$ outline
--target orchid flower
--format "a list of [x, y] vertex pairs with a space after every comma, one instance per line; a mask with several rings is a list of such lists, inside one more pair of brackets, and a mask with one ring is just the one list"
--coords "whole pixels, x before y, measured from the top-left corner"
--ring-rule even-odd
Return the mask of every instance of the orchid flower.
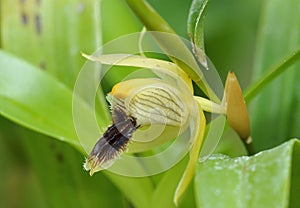
[[[223, 101], [219, 104], [215, 103], [208, 99], [194, 95], [192, 80], [185, 71], [173, 62], [156, 59], [138, 55], [124, 54], [116, 54], [100, 55], [96, 56], [83, 54], [88, 60], [108, 65], [139, 67], [150, 69], [154, 71], [157, 76], [156, 78], [138, 78], [126, 80], [115, 85], [107, 96], [111, 109], [113, 123], [107, 130], [95, 145], [85, 162], [84, 167], [92, 175], [96, 172], [108, 168], [123, 154], [143, 152], [157, 147], [169, 141], [174, 139], [174, 135], [170, 136], [170, 133], [174, 133], [174, 128], [171, 130], [167, 128], [164, 131], [168, 133], [148, 141], [147, 136], [136, 132], [138, 129], [153, 125], [162, 125], [168, 127], [175, 127], [177, 136], [183, 133], [192, 123], [193, 127], [189, 135], [189, 160], [184, 173], [179, 183], [174, 196], [174, 201], [176, 205], [191, 181], [193, 177], [195, 169], [195, 165], [198, 160], [200, 151], [204, 140], [206, 125], [206, 119], [203, 111], [221, 114], [227, 114], [229, 123], [243, 138], [248, 139], [250, 134], [248, 126], [249, 126], [247, 111], [239, 85], [234, 74], [230, 72], [226, 83]], [[237, 106], [241, 106], [236, 111], [232, 110]], [[140, 142], [144, 139], [147, 142]]]

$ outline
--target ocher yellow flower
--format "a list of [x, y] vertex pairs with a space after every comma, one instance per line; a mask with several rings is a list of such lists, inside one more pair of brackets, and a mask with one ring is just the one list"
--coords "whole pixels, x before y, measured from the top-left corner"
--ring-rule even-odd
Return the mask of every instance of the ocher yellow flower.
[[[233, 113], [232, 109], [235, 106], [231, 103], [240, 103], [243, 98], [240, 91], [231, 93], [238, 85], [237, 81], [230, 85], [226, 84], [226, 89], [231, 91], [223, 93], [225, 94], [222, 104], [217, 104], [201, 97], [193, 96], [193, 92], [192, 81], [184, 71], [172, 62], [155, 59], [134, 55], [112, 55], [90, 56], [83, 54], [87, 59], [109, 65], [130, 66], [147, 68], [152, 69], [159, 75], [159, 78], [153, 78], [133, 79], [121, 82], [115, 85], [107, 97], [111, 107], [113, 123], [96, 144], [88, 157], [84, 166], [86, 170], [90, 170], [91, 175], [99, 170], [108, 168], [127, 148], [134, 133], [139, 128], [153, 124], [158, 124], [177, 127], [181, 129], [178, 133], [182, 133], [187, 127], [191, 121], [195, 122], [197, 127], [191, 134], [190, 155], [189, 161], [175, 193], [174, 200], [176, 204], [188, 186], [193, 177], [200, 150], [204, 137], [206, 125], [206, 121], [203, 110], [214, 113], [227, 114], [230, 125], [237, 122], [244, 122], [246, 125], [231, 125], [241, 136], [241, 134], [250, 136], [245, 126], [249, 126], [248, 117], [240, 118]], [[161, 137], [159, 141], [151, 141], [143, 144], [149, 148], [153, 148], [167, 141]], [[133, 141], [131, 152], [143, 151], [148, 148], [142, 148], [139, 145], [135, 146]], [[233, 102], [235, 96], [239, 101]], [[226, 106], [231, 107], [226, 110]], [[242, 110], [246, 109], [242, 106]], [[172, 137], [166, 139], [172, 139]]]

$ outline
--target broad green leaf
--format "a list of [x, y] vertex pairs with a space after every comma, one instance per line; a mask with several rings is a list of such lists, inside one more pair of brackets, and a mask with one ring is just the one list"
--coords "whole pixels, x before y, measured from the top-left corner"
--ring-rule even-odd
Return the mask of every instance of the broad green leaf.
[[[1, 128], [0, 137], [1, 144], [4, 144], [8, 151], [5, 155], [4, 164], [6, 176], [2, 178], [3, 184], [0, 188], [4, 194], [0, 202], [0, 207], [61, 207], [63, 205], [67, 207], [98, 207], [100, 202], [103, 207], [120, 207], [123, 203], [124, 198], [119, 193], [112, 183], [102, 175], [98, 175], [98, 177], [92, 178], [82, 169], [82, 165], [77, 162], [82, 160], [82, 154], [72, 148], [67, 144], [44, 136], [6, 121], [1, 116], [1, 127], [8, 131], [6, 132]], [[111, 200], [110, 195], [114, 195], [115, 200]], [[8, 206], [10, 205], [18, 205], [16, 206]]]
[[51, 74], [68, 86], [73, 88], [75, 82], [79, 71], [85, 60], [80, 56], [80, 51], [95, 51], [101, 45], [100, 2], [97, 0], [88, 0], [84, 1], [76, 0], [69, 0], [61, 1], [57, 0], [49, 1], [38, 1], [30, 0], [26, 1], [12, 0], [1, 0], [1, 7], [2, 11], [1, 18], [2, 48], [21, 57]]
[[[1, 67], [1, 73], [3, 76], [1, 80], [1, 89], [5, 90], [7, 96], [10, 94], [7, 105], [1, 106], [1, 113], [14, 120], [19, 122], [24, 125], [52, 136], [60, 138], [64, 138], [66, 142], [70, 142], [72, 138], [67, 138], [64, 134], [74, 128], [67, 125], [72, 125], [72, 119], [71, 108], [72, 101], [70, 92], [63, 87], [59, 88], [56, 86], [63, 86], [54, 79], [48, 76], [43, 72], [34, 68], [23, 62], [9, 56], [1, 52], [0, 56], [9, 62], [0, 61], [2, 63], [11, 65], [14, 69], [6, 67]], [[64, 170], [65, 177], [71, 178], [67, 175], [81, 174], [77, 177], [85, 177], [81, 165], [83, 158], [82, 156], [74, 156], [74, 150], [72, 151], [65, 145], [61, 148], [57, 147], [55, 148], [59, 153], [54, 154], [51, 145], [47, 145], [45, 138], [38, 138], [42, 136], [32, 134], [34, 137], [38, 137], [34, 144], [30, 134], [28, 137], [29, 141], [26, 140], [27, 145], [25, 149], [33, 152], [31, 156], [35, 166], [38, 168], [38, 173], [45, 177], [51, 172], [51, 179], [42, 180], [43, 187], [47, 187], [47, 197], [52, 199], [51, 204], [58, 204], [65, 200], [65, 197], [69, 196], [68, 199], [72, 199], [72, 194], [64, 194], [64, 199], [60, 193], [62, 192], [52, 192], [56, 186], [56, 177], [62, 177], [62, 172], [57, 175], [51, 171], [56, 171], [58, 166], [67, 166]], [[28, 100], [16, 97], [15, 94], [20, 94], [26, 97], [26, 92], [27, 86], [20, 85], [20, 79], [22, 79], [24, 83], [28, 82], [32, 87], [35, 82], [39, 87], [32, 89]], [[56, 160], [50, 159], [53, 157], [60, 158], [65, 156], [70, 158], [69, 162], [72, 161], [72, 168], [77, 168], [74, 173], [67, 169], [70, 164], [58, 164]], [[139, 182], [135, 186], [127, 178], [123, 179], [116, 177], [112, 179], [119, 184], [123, 181], [126, 187], [130, 185], [134, 189], [141, 187], [146, 187], [145, 185], [139, 186]], [[12, 74], [24, 73], [28, 76], [7, 76], [10, 74], [5, 69], [10, 70]], [[43, 96], [33, 89], [39, 89], [42, 84], [46, 85], [40, 89], [44, 92]], [[52, 100], [48, 99], [49, 102], [43, 102], [48, 97], [52, 97], [57, 105], [52, 105]], [[57, 126], [62, 126], [67, 127], [64, 132], [57, 130]], [[52, 112], [41, 108], [48, 103], [50, 110], [54, 108]], [[63, 113], [56, 115], [55, 110], [58, 112], [63, 111]], [[140, 182], [146, 182], [150, 180], [141, 179]], [[68, 201], [73, 206], [76, 201]], [[83, 197], [84, 200], [88, 201], [90, 197]], [[93, 194], [98, 194], [97, 191], [103, 191], [96, 189]], [[5, 91], [1, 91], [1, 99]], [[89, 202], [89, 204], [94, 203], [95, 199]], [[19, 105], [9, 105], [16, 102]], [[76, 184], [82, 189], [82, 184]], [[43, 166], [47, 162], [47, 169]], [[91, 185], [90, 190], [96, 186]], [[47, 115], [48, 111], [53, 114]], [[22, 72], [15, 69], [22, 69]], [[54, 91], [58, 88], [61, 91]], [[60, 146], [60, 144], [55, 144], [55, 146]], [[19, 79], [18, 81], [10, 79]], [[78, 143], [77, 139], [73, 141]], [[137, 206], [140, 204], [134, 202]], [[21, 106], [26, 108], [18, 108]], [[29, 109], [29, 113], [25, 110]], [[76, 143], [76, 147], [80, 144]], [[103, 184], [98, 186], [103, 187]], [[104, 190], [107, 194], [107, 189]], [[140, 195], [141, 191], [137, 194]], [[11, 89], [9, 83], [11, 83]], [[63, 98], [58, 96], [64, 96]], [[70, 180], [68, 183], [72, 183]], [[14, 87], [16, 88], [13, 92]], [[50, 124], [55, 123], [55, 125]], [[37, 146], [40, 148], [35, 148]]]
[[[77, 0], [57, 1], [33, 1], [1, 0], [0, 26], [1, 48], [27, 61], [54, 76], [64, 84], [59, 83], [58, 87], [49, 86], [45, 87], [44, 78], [51, 82], [58, 83], [58, 81], [35, 68], [27, 64], [23, 65], [19, 60], [15, 59], [17, 63], [13, 62], [0, 67], [1, 75], [1, 85], [14, 90], [15, 94], [11, 95], [9, 90], [3, 93], [10, 96], [5, 103], [1, 101], [1, 106], [5, 104], [4, 110], [7, 116], [33, 129], [55, 136], [66, 134], [72, 135], [71, 139], [77, 139], [73, 128], [71, 91], [79, 71], [85, 61], [80, 55], [80, 50], [95, 50], [99, 45], [101, 36], [99, 0], [90, 0], [83, 2]], [[101, 175], [92, 180], [82, 169], [83, 156], [77, 152], [67, 144], [25, 130], [19, 126], [13, 125], [2, 119], [0, 125], [1, 145], [6, 151], [1, 151], [1, 158], [4, 163], [5, 175], [1, 179], [9, 183], [2, 183], [0, 188], [5, 200], [1, 200], [0, 207], [59, 207], [63, 204], [67, 207], [94, 207], [100, 204], [107, 207], [118, 207], [122, 205], [123, 198], [118, 190]], [[36, 88], [30, 90], [28, 98], [24, 93], [24, 100], [20, 98], [25, 89], [31, 86], [23, 86], [29, 79]], [[38, 93], [46, 93], [45, 88], [50, 90], [49, 93], [59, 90], [59, 95], [53, 94], [44, 94], [40, 98], [45, 100], [30, 100]], [[43, 107], [47, 106], [44, 112], [36, 109], [36, 105], [30, 105], [36, 101], [40, 101]], [[25, 73], [34, 68], [34, 75]], [[48, 117], [36, 121], [37, 117], [42, 118], [44, 114]], [[7, 81], [3, 75], [12, 75]], [[12, 100], [14, 95], [18, 95], [20, 99]], [[99, 193], [99, 187], [105, 190], [105, 193]], [[108, 199], [111, 195], [115, 197], [115, 201]], [[22, 82], [20, 83], [8, 82], [13, 80]], [[61, 139], [70, 139], [64, 135]], [[32, 114], [39, 111], [43, 114]], [[16, 108], [26, 106], [30, 108]], [[3, 74], [3, 70], [13, 70], [7, 71]], [[47, 123], [53, 118], [57, 119]], [[14, 69], [19, 64], [20, 68]], [[39, 122], [39, 126], [33, 126]], [[60, 111], [51, 112], [56, 109]], [[47, 114], [52, 114], [49, 118]], [[63, 121], [58, 120], [63, 117]]]
[[0, 207], [45, 207], [46, 205], [44, 195], [41, 191], [39, 182], [34, 172], [29, 166], [29, 161], [28, 157], [24, 153], [24, 149], [22, 141], [19, 135], [18, 131], [16, 131], [16, 125], [12, 123], [0, 116], [0, 163], [2, 170], [0, 173]]
[[249, 208], [254, 207], [276, 207], [280, 208], [289, 207], [299, 207], [299, 201], [298, 199], [300, 183], [299, 179], [300, 171], [299, 165], [300, 161], [300, 140], [293, 139], [273, 149], [261, 152], [251, 157], [246, 156], [235, 158], [231, 158], [221, 155], [214, 155], [206, 161], [198, 164], [196, 168], [195, 187], [197, 207], [245, 207]]
[[207, 4], [209, 0], [193, 0], [189, 13], [188, 22], [188, 33], [191, 39], [192, 44], [194, 53], [201, 64], [206, 68], [208, 68], [205, 51], [204, 44], [204, 21]]
[[[10, 119], [31, 129], [56, 138], [70, 144], [83, 153], [85, 153], [82, 148], [75, 131], [73, 123], [72, 110], [72, 92], [62, 84], [55, 79], [44, 72], [3, 52], [0, 52], [0, 70], [1, 74], [0, 83], [0, 113]], [[74, 191], [68, 187], [68, 183], [83, 190], [82, 177], [86, 178], [88, 185], [92, 179], [88, 179], [83, 170], [82, 165], [84, 158], [66, 145], [57, 144], [57, 142], [51, 142], [40, 135], [25, 131], [21, 134], [27, 138], [21, 143], [26, 145], [23, 147], [29, 156], [41, 180], [42, 187], [45, 187], [47, 198], [51, 199], [51, 203], [53, 207], [57, 206], [63, 202], [72, 206], [79, 203], [88, 204], [92, 204], [97, 201], [89, 197], [81, 196], [77, 200], [73, 200]], [[93, 116], [92, 112], [81, 100], [80, 108], [85, 115]], [[60, 187], [67, 186], [60, 192], [54, 191], [57, 186], [57, 181], [61, 178], [66, 177], [65, 184], [60, 183]], [[98, 188], [91, 184], [90, 190], [94, 189], [96, 193]], [[68, 158], [66, 163], [62, 162], [64, 157]], [[132, 187], [144, 187], [137, 184], [136, 186], [132, 185]], [[57, 175], [57, 167], [61, 170]], [[70, 175], [79, 179], [70, 178]], [[86, 196], [94, 195], [95, 193], [91, 193]], [[97, 178], [104, 180], [102, 176]], [[50, 148], [55, 145], [57, 148]], [[35, 142], [31, 137], [35, 137]], [[127, 180], [122, 180], [127, 184]], [[79, 103], [81, 99], [77, 99]]]
[[[79, 150], [81, 149], [74, 127], [72, 117], [72, 92], [65, 86], [49, 75], [25, 62], [18, 59], [0, 50], [0, 71], [1, 75], [0, 80], [0, 114], [26, 127], [69, 143], [74, 146]], [[83, 103], [82, 107], [88, 111], [88, 109]]]
[[[0, 83], [1, 114], [16, 122], [34, 130], [51, 136], [71, 144], [83, 152], [81, 145], [77, 139], [76, 133], [74, 129], [72, 117], [72, 93], [69, 89], [52, 77], [25, 62], [18, 59], [1, 51], [0, 54], [0, 70], [1, 74]], [[125, 193], [133, 202], [137, 207], [143, 207], [142, 203], [148, 200], [140, 200], [149, 194], [151, 188], [150, 184], [150, 180], [144, 178], [133, 182], [126, 178], [118, 176], [113, 177], [109, 177], [118, 185], [123, 183], [123, 187], [129, 187], [134, 190], [141, 189], [136, 195]], [[41, 154], [45, 154], [45, 158], [32, 156], [33, 161], [38, 167], [43, 166], [48, 157], [47, 151], [51, 151], [48, 146], [42, 142], [37, 145], [27, 145], [28, 151], [38, 152]], [[49, 193], [53, 199], [58, 200], [57, 203], [61, 202], [64, 199], [52, 192], [54, 187], [52, 183], [45, 182], [44, 186], [50, 188]], [[82, 103], [80, 104], [83, 114], [93, 116], [90, 109], [78, 97], [77, 101]], [[64, 155], [68, 156], [81, 168], [82, 159], [68, 154], [62, 148], [60, 151], [65, 153]], [[40, 174], [48, 174], [50, 170], [54, 170], [52, 165], [47, 172], [43, 168], [38, 169]], [[128, 192], [133, 194], [133, 191]], [[43, 148], [44, 144], [47, 146]], [[39, 147], [37, 150], [35, 146]], [[38, 151], [43, 150], [42, 153]], [[67, 174], [73, 174], [71, 172]]]
[[[300, 118], [300, 104], [299, 82], [300, 76], [299, 63], [295, 64], [287, 71], [263, 89], [259, 95], [254, 99], [250, 106], [250, 116], [252, 137], [255, 149], [259, 150], [273, 147], [285, 141], [285, 139], [300, 135], [300, 130], [299, 126]], [[253, 80], [258, 80], [264, 73], [286, 57], [299, 49], [300, 43], [300, 23], [299, 0], [293, 0], [288, 2], [277, 0], [267, 0], [262, 11], [259, 32], [257, 40], [256, 50], [253, 71]]]
[[[2, 80], [0, 82], [10, 89], [14, 90], [19, 97], [15, 97], [8, 92], [0, 91], [6, 95], [6, 103], [4, 111], [6, 116], [30, 128], [64, 140], [69, 142], [74, 140], [74, 146], [82, 151], [73, 127], [72, 114], [72, 89], [77, 78], [78, 73], [86, 60], [80, 56], [80, 51], [86, 51], [93, 52], [101, 45], [100, 0], [89, 0], [85, 1], [73, 0], [62, 1], [58, 0], [48, 1], [34, 1], [2, 0], [1, 5], [1, 47], [19, 57], [44, 70], [43, 72], [33, 67], [6, 54], [12, 62], [3, 61], [10, 63], [3, 68], [1, 64], [0, 71], [5, 70], [6, 75], [11, 75], [8, 80], [13, 81], [21, 80], [21, 84]], [[115, 189], [107, 190], [112, 188], [110, 183], [104, 183], [103, 173], [91, 178], [81, 168], [84, 158], [66, 145], [54, 140], [48, 139], [37, 134], [27, 135], [16, 126], [13, 130], [21, 133], [18, 138], [21, 145], [22, 157], [29, 157], [34, 166], [33, 171], [39, 178], [41, 191], [46, 193], [41, 200], [58, 208], [67, 201], [76, 206], [85, 207], [94, 207], [100, 204], [107, 207], [119, 207], [120, 192]], [[103, 121], [99, 124], [104, 126], [108, 123], [109, 115], [101, 91], [98, 92], [100, 103], [97, 110]], [[150, 182], [143, 178], [133, 185], [125, 178], [120, 177], [118, 180], [110, 179], [115, 183], [122, 181], [124, 185], [129, 187], [133, 190], [143, 190], [144, 184], [139, 182]], [[67, 158], [64, 165], [51, 158], [56, 156], [51, 147], [54, 142], [58, 146], [60, 157]], [[113, 196], [114, 200], [110, 205], [102, 200], [99, 195]], [[88, 116], [90, 110], [85, 104], [82, 108], [82, 114]], [[23, 89], [30, 89], [30, 95], [22, 100]], [[143, 197], [144, 192], [141, 191], [133, 195], [138, 199]], [[56, 190], [61, 181], [66, 182], [61, 189]], [[30, 81], [34, 89], [26, 85], [26, 81]], [[84, 188], [82, 183], [86, 183], [87, 191], [80, 191]], [[9, 104], [22, 102], [21, 106]], [[73, 194], [65, 194], [68, 199], [64, 198], [65, 191]], [[132, 202], [139, 208], [139, 202]], [[56, 79], [50, 77], [46, 73], [53, 75]], [[84, 131], [88, 136], [89, 128]], [[29, 108], [18, 108], [25, 105]], [[44, 119], [36, 120], [37, 116]], [[44, 168], [45, 163], [49, 169]], [[19, 66], [16, 70], [15, 63]], [[33, 96], [36, 100], [30, 100]], [[43, 112], [41, 108], [47, 108]], [[7, 131], [1, 128], [1, 132]], [[129, 199], [135, 200], [134, 196]], [[7, 67], [13, 71], [9, 72]], [[29, 70], [31, 74], [26, 74]], [[74, 178], [69, 176], [74, 174]]]
[[[58, 0], [50, 1], [31, 1], [3, 0], [2, 3], [3, 12], [1, 14], [1, 22], [2, 48], [7, 51], [24, 59], [55, 77], [65, 85], [71, 89], [73, 89], [75, 82], [82, 67], [86, 60], [82, 58], [80, 52], [81, 50], [90, 51], [94, 51], [99, 48], [101, 43], [100, 4], [99, 0], [88, 0], [84, 2], [77, 0], [67, 0], [62, 2]], [[107, 108], [106, 103], [100, 90], [97, 96], [102, 105], [97, 105], [97, 110], [104, 120], [108, 123], [110, 117]], [[30, 50], [27, 49], [30, 44]]]

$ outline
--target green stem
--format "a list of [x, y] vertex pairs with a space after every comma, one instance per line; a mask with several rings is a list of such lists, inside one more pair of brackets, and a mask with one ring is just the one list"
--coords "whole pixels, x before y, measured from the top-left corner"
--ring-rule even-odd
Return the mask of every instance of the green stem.
[[250, 154], [250, 156], [255, 154], [256, 153], [254, 147], [253, 148], [253, 143], [252, 142], [248, 144], [248, 143], [243, 142], [248, 153], [249, 156]]
[[257, 81], [250, 87], [248, 89], [244, 95], [244, 98], [246, 102], [250, 102], [255, 96], [257, 94], [270, 82], [277, 77], [291, 66], [291, 65], [300, 60], [300, 49], [298, 50], [286, 58], [277, 65], [269, 70]]
[[244, 138], [240, 137], [240, 138], [244, 145], [248, 153], [248, 155], [254, 155], [256, 153], [254, 148], [253, 145], [252, 138], [250, 135], [248, 138]]
[[137, 16], [144, 24], [147, 29], [151, 31], [159, 31], [164, 32], [171, 33], [175, 34], [175, 32], [161, 16], [144, 0], [126, 0], [127, 3]]
[[[146, 27], [148, 31], [156, 31], [159, 33], [152, 33], [152, 35], [156, 41], [162, 49], [170, 58], [170, 59], [186, 72], [189, 76], [200, 88], [209, 98], [215, 102], [219, 102], [219, 99], [214, 92], [207, 83], [192, 54], [175, 32], [161, 16], [144, 0], [126, 0], [127, 3], [132, 10]], [[197, 71], [192, 69], [199, 69]], [[180, 56], [180, 60], [178, 59]], [[189, 65], [185, 64], [188, 63]]]

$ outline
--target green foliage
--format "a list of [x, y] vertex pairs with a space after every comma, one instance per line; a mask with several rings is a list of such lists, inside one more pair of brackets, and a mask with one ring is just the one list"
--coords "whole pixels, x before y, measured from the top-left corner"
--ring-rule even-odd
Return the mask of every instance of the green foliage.
[[196, 198], [198, 207], [275, 207], [299, 207], [299, 201], [294, 198], [297, 192], [293, 189], [300, 186], [299, 181], [300, 169], [297, 165], [293, 167], [293, 164], [299, 164], [300, 160], [299, 153], [300, 144], [299, 140], [295, 139], [287, 142], [271, 150], [263, 151], [258, 154], [251, 157], [245, 156], [244, 157], [232, 158], [222, 155], [216, 155], [211, 157], [204, 163], [198, 163], [196, 168], [195, 187], [197, 197]]
[[[104, 207], [119, 207], [127, 203], [124, 197], [102, 173], [91, 179], [81, 166], [84, 160], [82, 148], [78, 142], [72, 119], [72, 89], [78, 74], [85, 60], [80, 55], [80, 50], [93, 51], [101, 44], [100, 5], [98, 1], [90, 0], [83, 3], [75, 0], [63, 1], [19, 1], [1, 0], [1, 46], [3, 50], [0, 57], [1, 84], [1, 115], [6, 117], [33, 130], [49, 135], [51, 138], [26, 130], [7, 121], [1, 117], [0, 122], [1, 129], [0, 133], [1, 153], [0, 162], [2, 167], [0, 189], [1, 194], [0, 207], [71, 207], [96, 207], [100, 204]], [[106, 105], [102, 103], [103, 109], [102, 114], [103, 122], [108, 116]], [[82, 103], [82, 110], [88, 113], [89, 109]], [[121, 177], [111, 177], [111, 181], [117, 180], [122, 181]], [[70, 144], [78, 149], [81, 153], [70, 147]], [[63, 140], [66, 144], [52, 138]], [[131, 188], [137, 188], [131, 182]], [[8, 55], [7, 51], [15, 55]], [[125, 177], [124, 181], [130, 183]], [[110, 200], [112, 195], [115, 200]], [[104, 190], [101, 194], [98, 190]]]
[[[1, 148], [5, 149], [1, 153], [1, 164], [3, 168], [1, 172], [1, 198], [0, 203], [1, 207], [61, 207], [62, 202], [66, 207], [74, 207], [97, 206], [100, 200], [104, 206], [121, 206], [123, 198], [115, 187], [105, 177], [98, 177], [92, 180], [83, 170], [80, 163], [83, 159], [82, 154], [70, 147], [70, 143], [66, 144], [49, 138], [12, 124], [6, 120], [1, 119], [1, 129], [0, 136]], [[24, 116], [21, 111], [17, 111], [22, 122], [38, 120], [36, 116], [31, 120], [30, 117]], [[99, 187], [105, 187], [106, 191], [99, 196]], [[117, 200], [112, 201], [108, 198], [112, 193]], [[18, 106], [11, 105], [12, 110]], [[6, 113], [11, 111], [5, 111], [9, 108], [3, 108]], [[35, 125], [33, 121], [29, 125]], [[52, 130], [56, 130], [55, 125]], [[28, 65], [24, 63], [23, 67]], [[55, 133], [63, 133], [59, 131]], [[38, 126], [43, 128], [43, 125]]]
[[[23, 61], [16, 58], [0, 50], [0, 71], [1, 75], [0, 84], [0, 111], [2, 115], [13, 121], [33, 130], [53, 137], [71, 144], [81, 151], [81, 146], [77, 138], [72, 119], [72, 91], [64, 85], [44, 72]], [[83, 109], [86, 109], [83, 103]]]
[[[257, 150], [260, 150], [273, 147], [292, 137], [300, 136], [299, 121], [300, 115], [299, 100], [300, 102], [299, 85], [300, 72], [299, 70], [300, 64], [298, 63], [290, 67], [288, 71], [283, 74], [268, 86], [262, 90], [250, 106], [250, 117], [254, 143]], [[267, 0], [264, 5], [259, 26], [253, 70], [253, 79], [257, 80], [271, 67], [276, 66], [277, 63], [296, 51], [300, 49], [300, 38], [299, 33], [300, 29], [299, 18], [300, 20], [299, 5], [299, 0], [294, 0], [287, 2], [278, 0]]]
[[[115, 175], [105, 171], [91, 178], [81, 167], [85, 155], [77, 137], [72, 118], [72, 93], [77, 76], [85, 60], [80, 55], [80, 51], [92, 52], [102, 44], [102, 37], [105, 42], [116, 37], [116, 34], [124, 34], [139, 30], [140, 25], [124, 2], [104, 1], [102, 12], [98, 0], [81, 1], [77, 0], [30, 1], [0, 0], [1, 44], [0, 57], [0, 114], [4, 116], [0, 118], [0, 164], [3, 168], [0, 172], [0, 207], [124, 207], [133, 205], [135, 207], [173, 207], [173, 195], [186, 165], [185, 159], [166, 172], [155, 177], [139, 178], [131, 178]], [[199, 207], [212, 207], [212, 204], [233, 207], [239, 202], [254, 207], [264, 207], [276, 205], [280, 207], [299, 207], [300, 177], [299, 161], [300, 145], [298, 140], [291, 140], [271, 150], [264, 151], [252, 157], [242, 157], [231, 159], [227, 157], [214, 157], [203, 163], [199, 163], [196, 168], [196, 178], [194, 186], [190, 186], [179, 206], [186, 207], [194, 207], [196, 202]], [[276, 146], [292, 136], [299, 136], [300, 111], [299, 106], [300, 97], [298, 84], [299, 74], [298, 65], [293, 65], [293, 68], [265, 88], [258, 96], [251, 107], [251, 117], [253, 138], [257, 150]], [[258, 80], [265, 71], [288, 55], [299, 49], [299, 0], [285, 2], [277, 0], [267, 0], [263, 8], [255, 55], [254, 80]], [[206, 4], [197, 4], [202, 1], [194, 1], [189, 23], [190, 33], [199, 32], [193, 37], [196, 47], [204, 57], [203, 26], [203, 10]], [[107, 128], [110, 118], [101, 90], [99, 92], [100, 103], [97, 107], [98, 119], [101, 130]], [[81, 107], [82, 113], [89, 117], [93, 111], [79, 96], [74, 99]], [[218, 148], [225, 152], [238, 152], [240, 145], [232, 144]], [[158, 22], [147, 15], [146, 19], [151, 26], [163, 26], [166, 22]], [[206, 44], [216, 49], [225, 47], [227, 52], [234, 54], [221, 40], [216, 45]], [[169, 5], [176, 2], [169, 0], [168, 9], [161, 10], [172, 13]], [[230, 37], [233, 42], [241, 35], [237, 33]], [[112, 80], [119, 80], [122, 75], [115, 73]], [[209, 11], [220, 11], [222, 7], [214, 6]], [[4, 117], [16, 123], [30, 129], [26, 129], [8, 121]], [[237, 21], [236, 26], [246, 25], [241, 21]], [[234, 56], [228, 63], [238, 62]], [[175, 29], [182, 28], [182, 25], [174, 25]], [[208, 32], [209, 41], [214, 38]], [[158, 8], [160, 3], [152, 1]], [[139, 16], [146, 15], [141, 10]], [[232, 17], [238, 19], [233, 12]], [[110, 9], [114, 8], [113, 16]], [[274, 67], [275, 72], [280, 67]], [[222, 13], [215, 16], [222, 17]], [[217, 20], [218, 25], [223, 23]]]

